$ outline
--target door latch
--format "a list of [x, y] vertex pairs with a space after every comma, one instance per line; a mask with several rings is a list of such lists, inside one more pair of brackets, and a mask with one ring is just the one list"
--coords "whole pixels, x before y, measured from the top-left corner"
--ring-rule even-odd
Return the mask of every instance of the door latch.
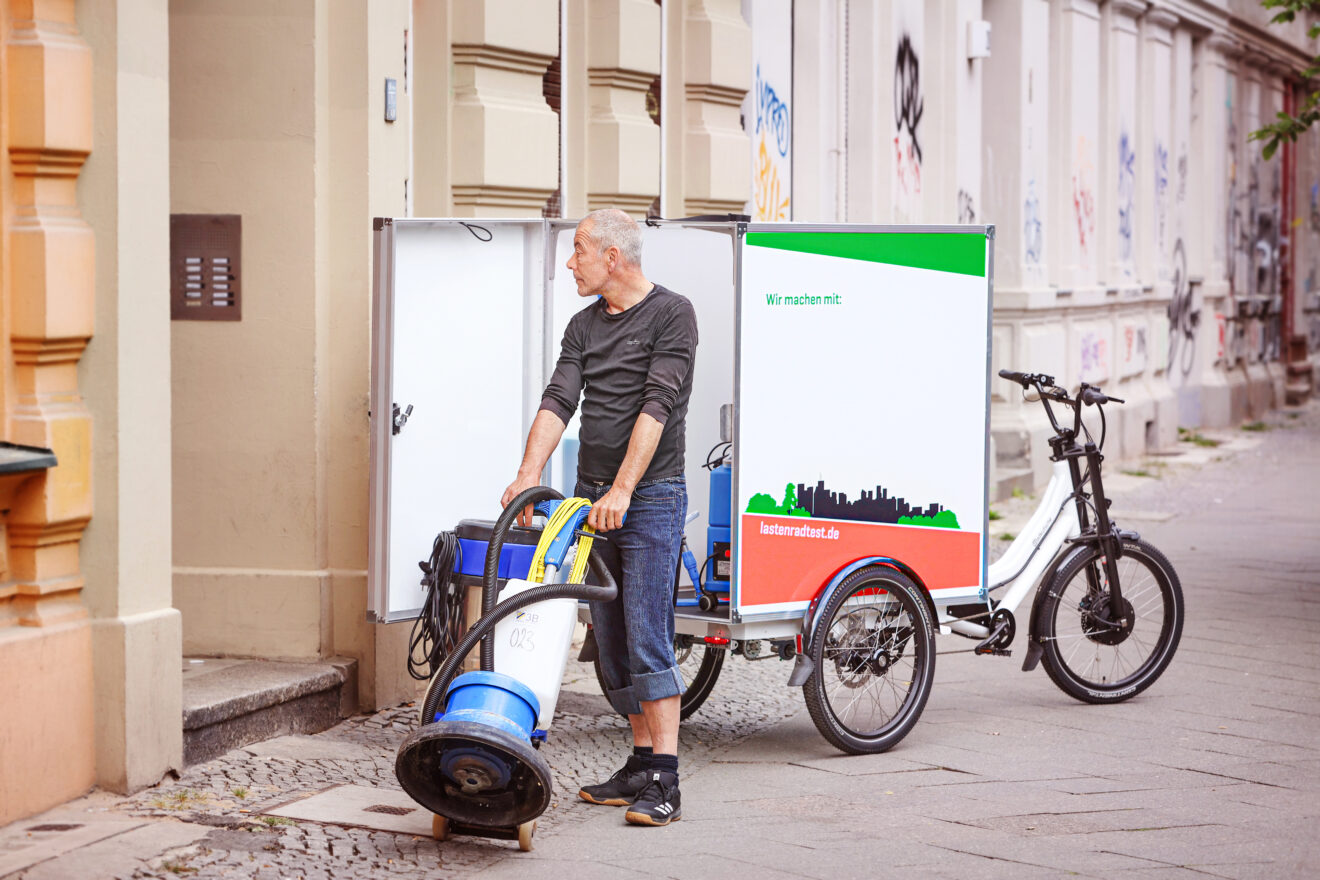
[[407, 422], [413, 410], [413, 406], [409, 403], [402, 412], [398, 404], [393, 404], [392, 419], [392, 435], [398, 435]]

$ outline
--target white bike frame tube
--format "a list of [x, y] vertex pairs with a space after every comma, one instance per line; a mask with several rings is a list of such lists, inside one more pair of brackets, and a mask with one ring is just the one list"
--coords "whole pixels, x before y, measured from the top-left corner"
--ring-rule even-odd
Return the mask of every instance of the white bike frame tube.
[[1007, 589], [998, 606], [1014, 613], [1068, 539], [1081, 534], [1075, 503], [1071, 497], [1073, 493], [1071, 477], [1067, 460], [1053, 463], [1053, 472], [1040, 504], [1026, 526], [1003, 556], [989, 567], [987, 576], [992, 588], [1021, 568], [1022, 572], [998, 589]]

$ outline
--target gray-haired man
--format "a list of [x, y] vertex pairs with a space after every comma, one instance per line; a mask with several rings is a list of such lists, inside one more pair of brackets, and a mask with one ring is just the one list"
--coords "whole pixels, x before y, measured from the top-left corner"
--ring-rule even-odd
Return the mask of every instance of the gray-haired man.
[[548, 459], [583, 396], [577, 494], [594, 502], [588, 523], [611, 538], [596, 545], [619, 586], [619, 596], [611, 603], [592, 603], [592, 616], [609, 700], [629, 718], [635, 752], [607, 782], [582, 787], [580, 797], [595, 804], [628, 805], [627, 822], [660, 826], [682, 817], [678, 787], [677, 736], [683, 683], [674, 661], [672, 589], [687, 505], [684, 477], [684, 432], [697, 336], [695, 313], [688, 299], [648, 281], [641, 271], [641, 235], [636, 223], [621, 210], [600, 210], [580, 221], [567, 267], [573, 272], [580, 296], [600, 296], [571, 319], [563, 337], [560, 357], [531, 429], [517, 477], [502, 496], [505, 506], [522, 490], [537, 484]]

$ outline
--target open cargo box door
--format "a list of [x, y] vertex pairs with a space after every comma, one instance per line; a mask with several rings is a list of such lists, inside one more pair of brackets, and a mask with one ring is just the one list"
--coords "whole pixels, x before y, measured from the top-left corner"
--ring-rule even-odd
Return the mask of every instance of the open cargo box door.
[[989, 352], [993, 227], [875, 227], [769, 224], [748, 226], [740, 252], [734, 512], [736, 565], [733, 602], [736, 621], [802, 612], [832, 575], [853, 560], [888, 555], [911, 567], [926, 587], [943, 600], [981, 594], [985, 581], [988, 498]]
[[[545, 384], [553, 370], [565, 326], [572, 315], [595, 300], [579, 296], [572, 274], [564, 267], [572, 251], [573, 220], [380, 220], [376, 233], [372, 382], [370, 525], [368, 615], [381, 623], [415, 618], [425, 599], [417, 563], [428, 557], [435, 536], [466, 518], [496, 519], [500, 493], [514, 475]], [[643, 268], [648, 278], [690, 298], [696, 310], [700, 336], [687, 423], [686, 471], [690, 506], [701, 514], [687, 529], [693, 548], [704, 547], [708, 485], [704, 455], [719, 440], [719, 407], [732, 401], [736, 239], [734, 223], [668, 223], [643, 227]], [[578, 419], [575, 415], [548, 467], [543, 481], [567, 494], [572, 493]], [[393, 406], [413, 409], [397, 433], [393, 431]]]
[[[466, 518], [496, 519], [500, 511], [499, 495], [516, 470], [541, 386], [545, 232], [541, 220], [382, 220], [376, 230], [373, 326], [369, 583], [368, 618], [382, 623], [415, 618], [425, 599], [418, 562], [428, 558], [435, 536]], [[408, 418], [394, 433], [395, 407]]]

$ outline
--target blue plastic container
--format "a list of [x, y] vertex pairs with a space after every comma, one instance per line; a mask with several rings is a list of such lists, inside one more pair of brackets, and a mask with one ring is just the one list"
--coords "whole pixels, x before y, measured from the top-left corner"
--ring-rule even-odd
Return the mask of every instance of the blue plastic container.
[[[482, 520], [463, 520], [455, 530], [460, 550], [459, 557], [455, 563], [455, 573], [480, 579], [484, 576], [485, 564], [493, 522]], [[513, 528], [508, 531], [501, 552], [498, 575], [501, 579], [513, 578], [526, 579], [540, 536], [540, 530]]]
[[450, 685], [446, 695], [446, 705], [443, 714], [437, 713], [435, 721], [470, 721], [496, 727], [510, 734], [527, 740], [534, 729], [540, 705], [532, 691], [514, 678], [497, 672], [468, 672], [456, 678]]
[[709, 517], [708, 521], [711, 526], [718, 526], [729, 527], [732, 521], [731, 517], [732, 499], [732, 468], [727, 465], [722, 465], [710, 471], [709, 486]]

